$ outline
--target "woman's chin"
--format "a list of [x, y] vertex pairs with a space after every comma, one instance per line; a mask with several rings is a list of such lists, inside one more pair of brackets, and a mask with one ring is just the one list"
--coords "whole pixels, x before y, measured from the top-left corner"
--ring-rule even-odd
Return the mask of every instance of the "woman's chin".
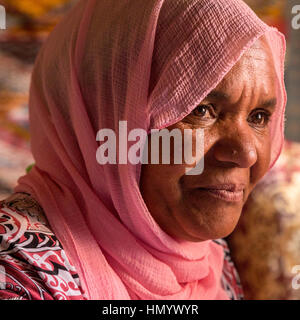
[[234, 230], [238, 223], [241, 213], [241, 207], [237, 208], [230, 208], [233, 210], [216, 210], [211, 214], [207, 214], [207, 215], [202, 212], [199, 216], [189, 221], [184, 223], [186, 232], [185, 239], [196, 242], [199, 241], [203, 241], [224, 238], [230, 235]]
[[202, 230], [197, 233], [192, 232], [194, 233], [189, 234], [189, 237], [185, 236], [183, 240], [185, 240], [195, 242], [199, 242], [203, 241], [212, 240], [223, 238], [225, 238], [231, 234], [234, 230], [236, 226], [236, 224], [229, 228], [219, 228], [216, 230], [208, 229], [210, 230]]

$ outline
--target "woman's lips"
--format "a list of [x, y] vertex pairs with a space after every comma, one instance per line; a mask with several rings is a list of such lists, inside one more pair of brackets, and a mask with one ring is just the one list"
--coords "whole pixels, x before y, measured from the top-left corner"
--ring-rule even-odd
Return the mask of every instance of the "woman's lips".
[[239, 185], [220, 185], [216, 186], [203, 187], [197, 189], [208, 194], [215, 198], [223, 200], [229, 202], [240, 202], [243, 200], [244, 196], [244, 186]]

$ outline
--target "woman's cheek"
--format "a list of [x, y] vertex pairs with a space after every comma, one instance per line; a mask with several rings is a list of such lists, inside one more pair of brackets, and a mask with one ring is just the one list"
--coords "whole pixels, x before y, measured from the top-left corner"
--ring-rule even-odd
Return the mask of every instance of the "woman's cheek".
[[257, 160], [255, 164], [250, 168], [250, 180], [252, 188], [256, 185], [267, 172], [269, 170], [271, 158], [271, 140], [269, 135], [267, 136], [263, 136], [256, 140], [256, 144]]

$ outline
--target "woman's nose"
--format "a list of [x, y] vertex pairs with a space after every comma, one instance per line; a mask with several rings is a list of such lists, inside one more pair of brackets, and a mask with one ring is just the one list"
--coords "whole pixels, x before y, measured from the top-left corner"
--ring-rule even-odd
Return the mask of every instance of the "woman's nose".
[[243, 168], [248, 168], [252, 166], [256, 163], [257, 159], [257, 155], [255, 143], [255, 140], [251, 131], [244, 128], [239, 128], [235, 126], [231, 126], [231, 128], [227, 127], [220, 136], [218, 140], [215, 144], [213, 153], [216, 160], [224, 165], [237, 166]]

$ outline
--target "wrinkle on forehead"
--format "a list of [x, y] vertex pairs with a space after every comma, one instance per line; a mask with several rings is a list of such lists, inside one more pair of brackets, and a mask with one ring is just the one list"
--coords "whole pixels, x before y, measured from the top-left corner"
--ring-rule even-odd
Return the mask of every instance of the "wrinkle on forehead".
[[247, 97], [251, 99], [249, 103], [253, 103], [261, 99], [266, 98], [270, 99], [275, 98], [276, 92], [276, 80], [277, 76], [276, 74], [274, 58], [269, 44], [263, 35], [240, 59], [224, 78], [216, 88], [226, 93], [230, 96], [230, 100], [236, 102], [243, 100]]
[[241, 59], [237, 62], [236, 66], [238, 66], [242, 63], [247, 64], [255, 64], [255, 61], [260, 61], [265, 62], [269, 65], [270, 69], [274, 71], [274, 72], [270, 72], [275, 74], [275, 65], [275, 64], [273, 55], [271, 49], [270, 45], [267, 40], [265, 36], [263, 36], [257, 40], [244, 54]]
[[274, 57], [273, 56], [270, 45], [267, 40], [265, 36], [263, 36], [257, 40], [252, 47], [249, 48], [241, 58], [228, 73], [228, 78], [234, 74], [236, 75], [246, 71], [247, 70], [250, 72], [249, 75], [250, 77], [252, 72], [255, 70], [255, 72], [261, 74], [261, 76], [271, 78], [274, 80], [276, 79], [276, 73]]

